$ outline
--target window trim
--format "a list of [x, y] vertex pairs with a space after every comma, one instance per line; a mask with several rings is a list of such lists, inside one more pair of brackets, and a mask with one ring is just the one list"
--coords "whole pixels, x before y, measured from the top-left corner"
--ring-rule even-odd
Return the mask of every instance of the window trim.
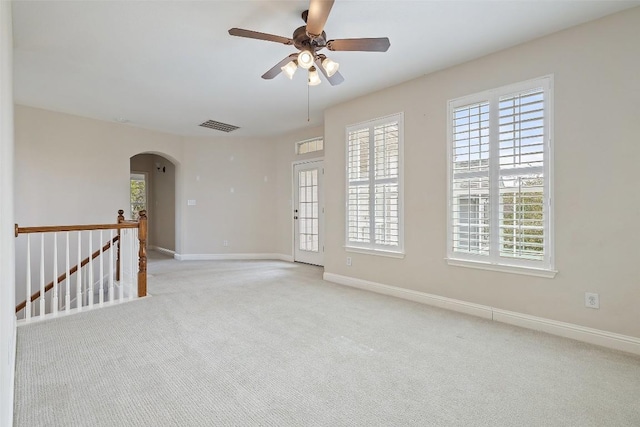
[[[447, 236], [446, 261], [450, 265], [552, 278], [557, 272], [555, 268], [555, 255], [554, 204], [553, 166], [554, 158], [553, 147], [554, 131], [553, 127], [554, 107], [554, 92], [553, 75], [547, 75], [541, 77], [489, 90], [450, 100], [447, 104]], [[500, 257], [499, 253], [490, 253], [489, 257], [475, 254], [463, 254], [453, 251], [453, 223], [452, 219], [453, 199], [452, 195], [453, 175], [453, 111], [459, 107], [485, 101], [490, 102], [490, 159], [495, 158], [498, 146], [495, 141], [496, 129], [498, 122], [498, 112], [495, 107], [499, 104], [499, 99], [532, 89], [538, 87], [543, 87], [545, 99], [545, 109], [544, 122], [545, 130], [543, 175], [544, 179], [543, 191], [546, 196], [546, 214], [544, 218], [544, 228], [548, 236], [545, 243], [545, 259], [541, 261], [518, 259], [512, 259]], [[499, 173], [499, 165], [494, 161], [490, 163], [489, 172], [490, 182], [495, 181], [495, 175]], [[490, 195], [494, 197], [495, 189], [490, 186], [491, 190]]]
[[[344, 247], [346, 251], [397, 258], [404, 258], [405, 251], [404, 250], [404, 111], [345, 126], [344, 136], [345, 146], [344, 156], [345, 162], [345, 190], [344, 194], [345, 198], [344, 213]], [[398, 198], [398, 246], [394, 248], [381, 245], [376, 245], [374, 241], [361, 244], [349, 241], [349, 164], [348, 160], [349, 152], [349, 133], [357, 130], [366, 128], [371, 129], [376, 126], [387, 124], [393, 121], [398, 122]], [[373, 158], [370, 158], [370, 162], [373, 162]], [[374, 205], [370, 208], [374, 210]], [[376, 239], [372, 235], [371, 239]]]

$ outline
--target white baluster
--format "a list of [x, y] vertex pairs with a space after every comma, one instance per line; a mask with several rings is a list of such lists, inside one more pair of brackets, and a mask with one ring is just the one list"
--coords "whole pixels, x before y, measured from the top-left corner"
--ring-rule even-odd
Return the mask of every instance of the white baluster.
[[99, 271], [100, 275], [99, 282], [99, 304], [103, 306], [104, 298], [104, 279], [103, 256], [103, 232], [104, 231], [100, 230], [100, 264]]
[[28, 322], [31, 317], [31, 258], [30, 251], [31, 253], [30, 244], [30, 234], [27, 234], [27, 256], [26, 263], [27, 261], [26, 282], [26, 297], [25, 318]]
[[93, 285], [94, 281], [93, 268], [93, 262], [92, 258], [93, 248], [92, 238], [93, 232], [89, 230], [89, 253], [88, 276], [88, 306], [91, 307], [93, 306]]
[[82, 277], [81, 264], [82, 260], [81, 255], [81, 231], [78, 231], [77, 234], [78, 237], [77, 242], [77, 268], [76, 272], [77, 276], [76, 287], [76, 306], [79, 312], [82, 310]]
[[121, 229], [119, 245], [120, 249], [121, 247], [120, 254], [119, 265], [120, 269], [120, 273], [118, 294], [118, 298], [120, 302], [122, 301], [124, 288], [125, 278], [126, 273], [125, 262], [126, 254], [125, 250], [126, 246], [122, 243], [127, 241], [127, 229]]
[[57, 314], [59, 306], [58, 283], [58, 259], [57, 238], [57, 234], [55, 231], [53, 234], [54, 241], [53, 246], [53, 290], [51, 304], [51, 312], [55, 315]]
[[70, 293], [70, 285], [71, 281], [70, 272], [70, 250], [69, 233], [67, 230], [66, 235], [66, 264], [65, 297], [65, 312], [68, 313], [70, 309], [71, 302]]
[[130, 272], [131, 277], [129, 283], [129, 299], [133, 299], [134, 295], [134, 291], [137, 296], [137, 266], [136, 262], [138, 254], [137, 245], [137, 229], [132, 229], [131, 246], [132, 246], [131, 253], [129, 258], [131, 263], [131, 267]]
[[43, 317], [46, 313], [45, 288], [45, 280], [44, 257], [44, 233], [41, 233], [40, 246], [40, 294], [39, 315]]
[[[114, 259], [115, 245], [113, 242], [114, 235], [114, 231], [110, 229], [110, 237], [111, 247], [109, 255], [109, 287], [108, 291], [109, 297], [109, 302], [113, 302], [113, 285], [114, 279], [113, 277], [115, 273], [114, 266]], [[120, 243], [118, 240], [118, 244]]]

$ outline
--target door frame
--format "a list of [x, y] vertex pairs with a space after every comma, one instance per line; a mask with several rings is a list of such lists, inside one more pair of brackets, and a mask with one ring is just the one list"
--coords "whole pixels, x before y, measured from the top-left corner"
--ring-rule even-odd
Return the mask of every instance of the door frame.
[[[324, 157], [315, 157], [313, 158], [293, 161], [291, 165], [291, 184], [290, 215], [292, 239], [291, 244], [291, 258], [293, 262], [296, 262], [295, 256], [296, 242], [295, 220], [293, 218], [295, 214], [294, 209], [295, 209], [296, 193], [298, 190], [296, 187], [296, 177], [295, 170], [296, 166], [311, 163], [317, 163], [322, 162], [322, 172], [324, 176]], [[325, 217], [324, 213], [325, 209], [324, 204], [324, 177], [323, 179], [323, 183], [318, 196], [319, 200], [319, 249], [321, 249], [323, 256], [323, 265], [324, 263], [324, 243]]]

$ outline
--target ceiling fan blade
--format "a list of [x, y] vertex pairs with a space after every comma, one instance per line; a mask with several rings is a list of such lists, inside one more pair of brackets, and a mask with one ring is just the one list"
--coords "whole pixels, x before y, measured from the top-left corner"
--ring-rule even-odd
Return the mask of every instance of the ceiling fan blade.
[[361, 38], [347, 39], [329, 40], [327, 43], [327, 48], [332, 51], [361, 51], [382, 52], [386, 52], [390, 46], [390, 40], [386, 37], [381, 38]]
[[297, 54], [294, 53], [286, 57], [269, 70], [264, 74], [261, 77], [264, 79], [272, 79], [282, 72], [281, 68], [289, 62], [297, 58]]
[[230, 35], [234, 36], [270, 41], [280, 43], [287, 45], [293, 45], [293, 40], [285, 37], [264, 33], [243, 29], [237, 28], [233, 28], [228, 31]]
[[306, 30], [309, 35], [312, 36], [319, 37], [322, 33], [332, 7], [335, 0], [310, 0], [309, 10], [308, 10]]
[[344, 81], [344, 77], [337, 71], [330, 77], [328, 76], [326, 71], [322, 65], [322, 58], [318, 57], [317, 57], [315, 61], [316, 65], [316, 69], [319, 69], [332, 86], [335, 86], [340, 84]]

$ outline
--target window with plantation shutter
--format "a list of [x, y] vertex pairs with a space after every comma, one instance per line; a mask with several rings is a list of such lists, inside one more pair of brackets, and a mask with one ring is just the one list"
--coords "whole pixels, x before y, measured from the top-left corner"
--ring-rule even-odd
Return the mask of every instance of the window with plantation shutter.
[[403, 118], [402, 113], [392, 116], [353, 126], [347, 127], [347, 169], [346, 220], [346, 247], [393, 252], [402, 252], [403, 247], [402, 234], [401, 201], [401, 158]]
[[481, 267], [502, 266], [533, 270], [553, 271], [552, 241], [551, 164], [551, 109], [552, 105], [551, 76], [501, 88], [451, 101], [449, 105], [449, 160], [448, 256], [449, 262], [466, 261]]

